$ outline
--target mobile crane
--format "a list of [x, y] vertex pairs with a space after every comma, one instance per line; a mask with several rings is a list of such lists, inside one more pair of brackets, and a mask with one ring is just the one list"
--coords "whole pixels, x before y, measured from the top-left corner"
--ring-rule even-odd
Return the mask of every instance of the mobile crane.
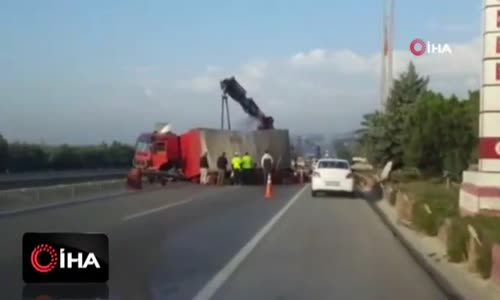
[[251, 149], [253, 157], [261, 157], [266, 149], [270, 151], [272, 155], [278, 159], [277, 171], [286, 170], [290, 167], [291, 156], [288, 130], [274, 130], [274, 119], [263, 112], [252, 98], [247, 97], [246, 91], [233, 76], [220, 81], [220, 87], [222, 91], [223, 117], [226, 104], [229, 129], [229, 110], [227, 106], [227, 100], [228, 96], [238, 103], [247, 114], [259, 122], [258, 130], [249, 132], [224, 131], [224, 119], [222, 118], [222, 130], [203, 128], [194, 128], [180, 135], [172, 132], [170, 125], [158, 127], [154, 132], [141, 134], [137, 141], [136, 151], [134, 156], [132, 173], [139, 170], [140, 176], [146, 176], [151, 183], [159, 179], [164, 183], [167, 177], [196, 180], [200, 173], [199, 158], [206, 151], [209, 155], [210, 170], [216, 170], [216, 158], [223, 152], [231, 154], [235, 152], [242, 152]]

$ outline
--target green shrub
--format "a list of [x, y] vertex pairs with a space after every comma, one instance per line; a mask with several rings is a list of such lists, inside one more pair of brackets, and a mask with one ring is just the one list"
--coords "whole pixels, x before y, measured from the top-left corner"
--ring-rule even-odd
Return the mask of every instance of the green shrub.
[[467, 243], [469, 238], [469, 234], [467, 228], [467, 223], [463, 218], [456, 218], [452, 219], [450, 230], [448, 233], [447, 246], [447, 254], [450, 262], [461, 262], [465, 260], [467, 256]]
[[418, 229], [431, 236], [436, 236], [438, 231], [439, 227], [444, 219], [441, 218], [441, 216], [434, 213], [429, 213], [425, 207], [427, 201], [417, 201], [413, 207], [413, 217], [412, 224]]
[[433, 177], [429, 179], [429, 183], [434, 184], [444, 184], [446, 181], [446, 179], [441, 177]]
[[479, 247], [479, 257], [476, 262], [476, 265], [481, 276], [485, 279], [489, 278], [491, 273], [492, 263], [492, 256], [491, 252], [492, 248], [492, 244], [488, 242], [483, 242], [481, 247]]
[[403, 183], [421, 179], [422, 175], [418, 169], [414, 168], [407, 168], [405, 169], [399, 169], [392, 172], [391, 171], [390, 177], [391, 181], [396, 182], [401, 182]]
[[[427, 181], [419, 181], [403, 184], [401, 185], [401, 189], [416, 200], [413, 211], [413, 222], [416, 228], [424, 232], [429, 235], [434, 236], [437, 234], [439, 228], [447, 217], [453, 217], [458, 215], [458, 189], [448, 189], [442, 184], [431, 183]], [[427, 209], [426, 206], [430, 209], [430, 214]]]
[[500, 243], [500, 218], [496, 217], [481, 216], [477, 216], [472, 218], [471, 222], [478, 234], [481, 244], [479, 248], [479, 257], [476, 263], [479, 272], [483, 278], [489, 278], [491, 273], [492, 263], [492, 255], [491, 251], [494, 243]]

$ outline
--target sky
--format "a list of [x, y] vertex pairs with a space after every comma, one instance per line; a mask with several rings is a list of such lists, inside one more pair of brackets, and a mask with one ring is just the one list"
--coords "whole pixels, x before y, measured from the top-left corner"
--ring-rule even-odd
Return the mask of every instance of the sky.
[[[57, 1], [0, 0], [0, 133], [11, 141], [84, 144], [115, 140], [132, 143], [140, 132], [151, 131], [156, 122], [170, 122], [177, 133], [196, 127], [220, 127], [220, 80], [234, 75], [265, 113], [274, 117], [276, 127], [289, 129], [296, 134], [319, 133], [336, 134], [356, 129], [363, 115], [378, 108], [382, 41], [382, 0], [349, 1], [293, 0], [212, 1], [128, 0], [105, 1], [99, 0]], [[414, 62], [419, 73], [430, 77], [430, 87], [447, 94], [466, 95], [468, 90], [479, 88], [482, 1], [460, 0], [395, 0], [394, 67], [396, 76], [406, 68], [410, 60]], [[413, 56], [409, 50], [409, 44], [415, 37], [434, 43], [449, 43], [452, 54]], [[249, 122], [237, 103], [230, 101], [232, 128], [246, 128]]]

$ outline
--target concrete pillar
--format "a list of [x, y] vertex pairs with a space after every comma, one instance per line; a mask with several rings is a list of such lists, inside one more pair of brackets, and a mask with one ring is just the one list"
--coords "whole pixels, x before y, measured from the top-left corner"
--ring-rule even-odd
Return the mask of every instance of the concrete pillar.
[[479, 131], [479, 162], [477, 171], [465, 171], [463, 175], [463, 181], [460, 193], [460, 207], [463, 214], [487, 214], [500, 215], [500, 0], [484, 0], [483, 17], [483, 51], [480, 98]]

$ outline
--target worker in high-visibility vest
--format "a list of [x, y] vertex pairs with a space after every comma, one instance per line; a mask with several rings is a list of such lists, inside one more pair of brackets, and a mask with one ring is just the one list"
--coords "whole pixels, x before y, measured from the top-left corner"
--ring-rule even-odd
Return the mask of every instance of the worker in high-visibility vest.
[[242, 173], [243, 183], [245, 184], [249, 184], [251, 180], [252, 174], [253, 164], [253, 160], [251, 156], [250, 156], [248, 152], [246, 152], [244, 156], [242, 158]]
[[231, 161], [231, 165], [233, 174], [233, 184], [237, 185], [241, 184], [241, 171], [242, 159], [239, 154], [238, 152], [235, 152], [233, 157]]

